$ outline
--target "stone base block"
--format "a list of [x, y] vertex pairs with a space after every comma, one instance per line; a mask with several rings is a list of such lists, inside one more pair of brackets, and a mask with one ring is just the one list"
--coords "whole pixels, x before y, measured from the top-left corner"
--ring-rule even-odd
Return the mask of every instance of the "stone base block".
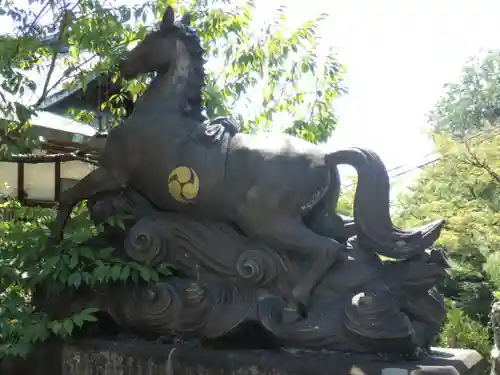
[[483, 375], [488, 363], [475, 351], [471, 350], [435, 348], [432, 355], [421, 361], [415, 362], [400, 361], [388, 362], [371, 356], [331, 352], [307, 352], [256, 350], [215, 350], [181, 347], [133, 341], [129, 342], [119, 342], [100, 340], [90, 340], [71, 343], [46, 345], [35, 352], [31, 358], [20, 365], [3, 366], [0, 375], [449, 375]]

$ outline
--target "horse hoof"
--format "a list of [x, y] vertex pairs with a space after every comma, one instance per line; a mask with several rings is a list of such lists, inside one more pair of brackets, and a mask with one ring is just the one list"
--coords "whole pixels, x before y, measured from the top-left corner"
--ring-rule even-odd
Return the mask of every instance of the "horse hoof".
[[283, 323], [292, 323], [305, 319], [307, 316], [306, 310], [304, 306], [299, 303], [295, 303], [291, 304], [285, 308], [282, 315], [282, 319]]
[[293, 305], [291, 306], [301, 314], [304, 315], [306, 314], [306, 307], [308, 306], [309, 300], [310, 292], [305, 290], [299, 286], [292, 291], [293, 301]]

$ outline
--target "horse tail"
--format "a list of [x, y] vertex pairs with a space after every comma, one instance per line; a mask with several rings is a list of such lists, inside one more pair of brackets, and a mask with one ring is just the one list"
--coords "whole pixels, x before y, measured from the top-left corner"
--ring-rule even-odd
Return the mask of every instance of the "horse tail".
[[372, 151], [359, 148], [352, 148], [331, 153], [325, 156], [325, 162], [333, 169], [337, 170], [337, 166], [342, 164], [354, 167], [358, 176], [358, 181], [355, 194], [354, 207], [354, 218], [360, 244], [365, 247], [381, 255], [397, 259], [405, 259], [419, 254], [427, 248], [433, 245], [438, 238], [444, 225], [444, 220], [438, 220], [419, 228], [406, 230], [395, 227], [390, 217], [390, 186], [388, 173], [381, 159]]

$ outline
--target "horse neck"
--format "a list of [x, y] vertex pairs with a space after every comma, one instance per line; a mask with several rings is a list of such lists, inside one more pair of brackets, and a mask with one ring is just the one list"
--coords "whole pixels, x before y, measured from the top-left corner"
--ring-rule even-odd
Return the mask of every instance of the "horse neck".
[[133, 114], [134, 117], [138, 116], [162, 114], [166, 112], [172, 113], [174, 111], [178, 112], [184, 99], [182, 97], [184, 93], [182, 85], [178, 85], [172, 84], [172, 78], [167, 74], [163, 74], [159, 73], [152, 81], [149, 86], [136, 102]]
[[[185, 116], [186, 108], [189, 103], [189, 90], [190, 82], [194, 79], [193, 74], [193, 62], [189, 53], [182, 42], [178, 40], [177, 45], [177, 59], [171, 62], [169, 71], [166, 74], [158, 73], [144, 93], [138, 100], [135, 106], [133, 116], [146, 116], [150, 118], [153, 115], [161, 115], [163, 119], [166, 115], [171, 115]], [[177, 125], [174, 123], [168, 122], [168, 125]]]

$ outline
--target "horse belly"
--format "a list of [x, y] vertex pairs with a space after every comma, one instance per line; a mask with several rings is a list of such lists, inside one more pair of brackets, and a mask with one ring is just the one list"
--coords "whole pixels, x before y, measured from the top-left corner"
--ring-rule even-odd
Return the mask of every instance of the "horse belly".
[[325, 164], [323, 155], [316, 146], [303, 141], [296, 143], [287, 137], [277, 137], [274, 146], [269, 143], [259, 145], [256, 141], [257, 137], [249, 142], [244, 138], [231, 147], [227, 165], [227, 184], [233, 188], [232, 193], [240, 202], [248, 199], [248, 194], [255, 194], [254, 201], [264, 207], [274, 207], [282, 212], [297, 213], [303, 214], [312, 208], [325, 195], [330, 183], [330, 168]]
[[280, 190], [282, 191], [283, 195], [280, 200], [281, 205], [285, 207], [287, 206], [304, 214], [311, 210], [324, 196], [328, 190], [330, 183], [330, 169], [325, 165], [317, 165], [298, 162], [295, 173], [284, 167], [282, 172], [274, 175], [275, 180], [274, 183], [275, 186], [281, 186]]

